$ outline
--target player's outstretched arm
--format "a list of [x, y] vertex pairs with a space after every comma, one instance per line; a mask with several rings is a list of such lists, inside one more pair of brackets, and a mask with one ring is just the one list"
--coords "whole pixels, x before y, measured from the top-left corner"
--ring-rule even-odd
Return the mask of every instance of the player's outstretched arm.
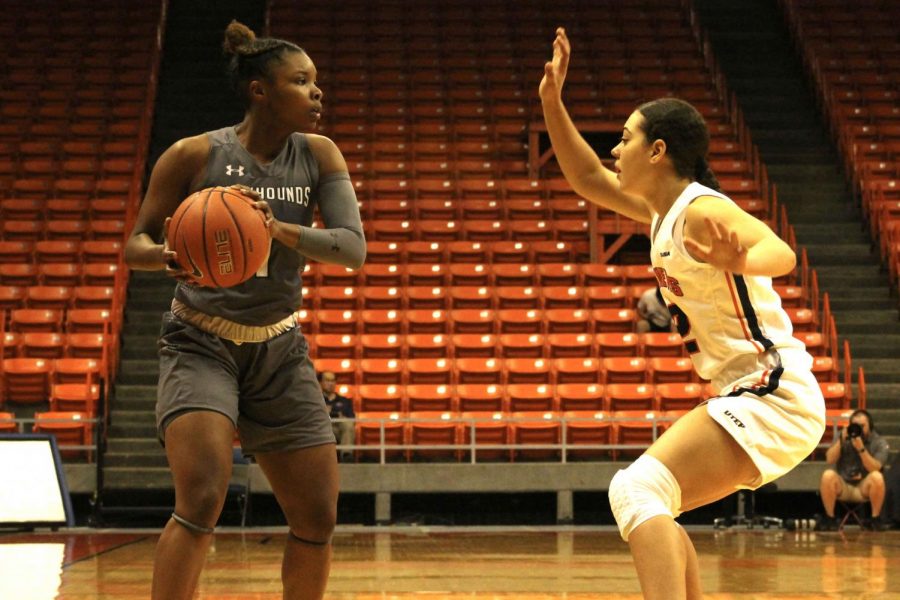
[[602, 165], [600, 159], [578, 132], [562, 101], [562, 90], [568, 68], [571, 46], [563, 28], [558, 28], [553, 45], [553, 59], [545, 65], [544, 75], [539, 88], [545, 121], [552, 146], [565, 177], [576, 193], [597, 204], [640, 222], [649, 223], [653, 217], [642, 198], [621, 192], [615, 173]]

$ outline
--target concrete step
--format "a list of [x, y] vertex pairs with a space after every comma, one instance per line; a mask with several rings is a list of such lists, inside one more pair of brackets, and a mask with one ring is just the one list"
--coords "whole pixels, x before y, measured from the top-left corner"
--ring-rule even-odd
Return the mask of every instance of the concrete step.
[[158, 360], [132, 359], [126, 359], [121, 361], [120, 366], [120, 378], [127, 381], [132, 384], [157, 385], [159, 374], [159, 367]]
[[156, 424], [152, 422], [137, 424], [128, 424], [112, 423], [109, 428], [109, 434], [119, 438], [142, 439], [151, 438], [157, 435]]
[[830, 302], [833, 309], [839, 311], [866, 310], [883, 310], [888, 311], [896, 309], [896, 300], [888, 298], [880, 298], [876, 297], [864, 298], [844, 298], [837, 294], [829, 296], [832, 298]]
[[834, 311], [838, 331], [841, 336], [845, 336], [856, 333], [867, 333], [872, 334], [890, 332], [900, 333], [900, 325], [895, 311], [877, 310], [856, 310], [852, 311]]
[[880, 258], [874, 254], [868, 244], [857, 244], [847, 243], [841, 239], [836, 239], [830, 244], [814, 244], [806, 243], [802, 244], [807, 250], [811, 266], [817, 269], [824, 265], [875, 265], [880, 264]]
[[155, 422], [155, 411], [151, 409], [135, 410], [130, 410], [115, 408], [110, 413], [110, 422], [117, 425], [145, 424], [149, 422], [151, 423]]
[[123, 337], [120, 350], [120, 357], [124, 359], [150, 359], [157, 357], [157, 346], [158, 334], [131, 334]]
[[[857, 333], [845, 332], [839, 323], [837, 329], [841, 340], [846, 339], [850, 344], [852, 358], [856, 359], [869, 358], [900, 357], [900, 333], [887, 333], [883, 332], [873, 333]], [[893, 328], [886, 328], [886, 331], [893, 331]]]
[[[855, 370], [861, 366], [864, 368], [867, 385], [872, 384], [891, 384], [898, 381], [897, 373], [900, 366], [900, 359], [896, 358], [857, 357], [851, 347], [851, 355], [853, 358], [853, 369]], [[900, 389], [900, 383], [897, 388]]]
[[116, 397], [117, 401], [138, 401], [151, 400], [155, 401], [156, 397], [156, 383], [151, 384], [118, 383], [116, 389]]
[[150, 467], [163, 468], [168, 468], [168, 463], [165, 453], [155, 454], [127, 453], [118, 453], [107, 452], [104, 458], [105, 463], [105, 467], [117, 467], [142, 468]]
[[153, 398], [118, 398], [113, 402], [114, 410], [137, 411], [154, 411], [156, 404], [156, 387], [153, 386]]
[[820, 285], [830, 289], [845, 288], [876, 287], [885, 286], [887, 282], [887, 276], [881, 270], [880, 266], [876, 265], [852, 266], [825, 265], [816, 268]]
[[162, 447], [154, 435], [139, 439], [127, 438], [109, 437], [107, 445], [107, 451], [113, 453], [148, 454], [156, 454], [164, 452]]
[[858, 222], [844, 221], [832, 223], [825, 227], [818, 223], [795, 223], [791, 219], [791, 224], [794, 228], [799, 244], [806, 246], [817, 244], [858, 244], [871, 245], [867, 232], [863, 230]]
[[150, 313], [137, 315], [126, 313], [126, 320], [123, 326], [123, 335], [145, 335], [158, 334], [160, 329], [161, 321], [161, 312], [154, 311], [155, 318], [150, 318]]
[[119, 466], [104, 468], [104, 483], [106, 489], [115, 490], [168, 490], [173, 488], [171, 473], [168, 467], [144, 467]]

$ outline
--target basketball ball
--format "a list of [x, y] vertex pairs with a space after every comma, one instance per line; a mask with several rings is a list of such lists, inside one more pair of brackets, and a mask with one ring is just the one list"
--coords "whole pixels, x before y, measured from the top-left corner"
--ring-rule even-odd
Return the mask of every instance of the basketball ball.
[[270, 235], [265, 223], [264, 213], [254, 207], [252, 199], [234, 188], [214, 187], [195, 192], [183, 201], [172, 216], [167, 233], [169, 248], [176, 252], [178, 264], [186, 271], [193, 273], [197, 283], [202, 286], [224, 288], [235, 286], [247, 280], [255, 274], [269, 257]]

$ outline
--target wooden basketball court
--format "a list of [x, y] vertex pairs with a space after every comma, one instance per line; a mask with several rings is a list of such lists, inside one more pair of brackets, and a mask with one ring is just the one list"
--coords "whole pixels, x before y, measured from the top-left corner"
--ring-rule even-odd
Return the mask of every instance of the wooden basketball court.
[[[612, 528], [528, 528], [340, 527], [334, 537], [334, 560], [327, 598], [332, 600], [479, 599], [640, 599], [639, 587], [627, 548]], [[782, 530], [717, 530], [699, 528], [690, 530], [699, 554], [706, 597], [720, 599], [900, 598], [900, 535], [894, 532], [874, 533], [849, 529], [842, 533], [790, 532]], [[15, 600], [145, 599], [149, 597], [153, 553], [159, 530], [85, 530], [56, 533], [19, 533], [0, 536], [0, 598]], [[213, 599], [280, 599], [280, 562], [286, 528], [222, 529], [217, 532], [201, 579], [198, 597]]]

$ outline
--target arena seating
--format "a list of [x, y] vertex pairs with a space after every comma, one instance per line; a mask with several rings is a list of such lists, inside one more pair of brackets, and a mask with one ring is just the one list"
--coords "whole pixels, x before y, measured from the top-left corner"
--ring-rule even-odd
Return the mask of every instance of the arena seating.
[[[622, 444], [645, 445], [679, 414], [713, 393], [690, 369], [678, 335], [635, 333], [635, 304], [642, 291], [657, 284], [649, 265], [607, 264], [614, 252], [605, 251], [591, 263], [589, 223], [595, 211], [597, 233], [607, 249], [644, 230], [591, 205], [571, 191], [551, 156], [539, 153], [543, 126], [537, 86], [555, 25], [565, 25], [576, 49], [566, 86], [568, 108], [583, 132], [615, 134], [638, 103], [668, 94], [683, 97], [701, 109], [711, 128], [711, 164], [726, 193], [793, 243], [793, 234], [735, 102], [687, 10], [679, 2], [663, 0], [638, 8], [615, 2], [577, 2], [440, 5], [411, 13], [391, 3], [374, 9], [362, 0], [342, 3], [340, 10], [275, 3], [269, 9], [273, 35], [299, 40], [315, 62], [327, 104], [323, 133], [333, 138], [346, 157], [357, 192], [369, 246], [367, 265], [358, 271], [314, 263], [306, 266], [303, 322], [318, 369], [333, 370], [359, 412], [357, 444], [384, 448], [357, 451], [357, 460], [474, 460], [469, 444], [495, 446], [474, 452], [479, 460], [560, 460], [560, 442], [606, 446], [565, 452], [572, 457], [619, 457], [636, 451], [615, 449]], [[835, 410], [845, 410], [851, 401], [849, 387], [839, 383], [837, 337], [828, 307], [820, 305], [818, 284], [803, 252], [796, 272], [775, 282], [800, 337], [816, 357], [816, 372]], [[462, 450], [414, 448], [431, 442], [445, 446], [455, 440]]]

